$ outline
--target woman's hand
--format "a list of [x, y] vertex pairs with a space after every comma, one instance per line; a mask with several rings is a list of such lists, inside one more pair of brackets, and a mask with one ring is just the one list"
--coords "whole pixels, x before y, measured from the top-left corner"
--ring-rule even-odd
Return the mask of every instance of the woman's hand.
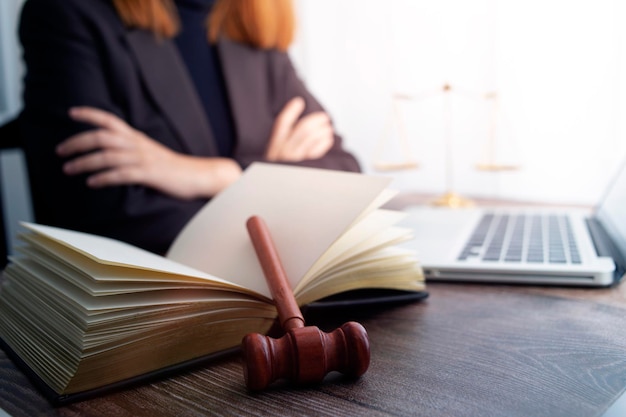
[[89, 107], [78, 107], [70, 109], [70, 116], [75, 120], [94, 125], [96, 129], [74, 135], [57, 146], [58, 156], [73, 158], [64, 164], [63, 169], [67, 175], [88, 174], [87, 185], [93, 188], [121, 185], [141, 185], [153, 188], [177, 198], [188, 199], [213, 196], [236, 180], [241, 175], [241, 169], [235, 161], [227, 158], [203, 158], [177, 153], [133, 128], [112, 113]]
[[269, 161], [278, 162], [282, 161], [289, 162], [296, 162], [309, 159], [318, 159], [325, 155], [333, 145], [334, 139], [334, 132], [328, 115], [324, 112], [314, 112], [299, 119], [305, 107], [305, 101], [300, 97], [295, 97], [286, 104], [275, 120], [265, 157]]

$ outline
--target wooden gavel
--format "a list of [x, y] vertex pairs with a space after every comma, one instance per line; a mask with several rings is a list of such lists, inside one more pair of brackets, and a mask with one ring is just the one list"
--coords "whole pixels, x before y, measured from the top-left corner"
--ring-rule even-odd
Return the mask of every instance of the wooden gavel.
[[247, 228], [258, 258], [278, 311], [279, 320], [285, 335], [277, 339], [259, 334], [252, 333], [245, 336], [242, 342], [242, 350], [244, 362], [244, 375], [247, 387], [253, 391], [263, 390], [275, 381], [286, 379], [298, 384], [312, 384], [321, 382], [329, 372], [336, 371], [351, 377], [358, 377], [364, 374], [369, 366], [370, 352], [368, 336], [363, 326], [355, 322], [348, 322], [328, 334], [313, 326], [305, 326], [305, 321], [296, 301], [270, 234], [265, 222], [259, 216], [253, 216], [247, 222]]

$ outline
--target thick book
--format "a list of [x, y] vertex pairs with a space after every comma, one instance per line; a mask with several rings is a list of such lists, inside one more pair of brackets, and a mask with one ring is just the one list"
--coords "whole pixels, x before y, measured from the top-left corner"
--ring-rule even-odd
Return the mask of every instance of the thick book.
[[247, 219], [254, 215], [262, 217], [269, 228], [299, 306], [319, 305], [323, 299], [332, 303], [355, 302], [337, 300], [337, 294], [379, 291], [388, 298], [393, 291], [418, 299], [425, 291], [423, 275], [415, 253], [398, 245], [411, 238], [411, 231], [394, 225], [403, 218], [404, 213], [380, 208], [394, 195], [387, 189], [390, 180], [383, 177], [318, 169], [255, 163], [245, 171], [239, 180], [215, 197], [194, 216], [178, 235], [166, 256], [160, 256], [116, 240], [90, 234], [25, 222], [0, 287], [0, 338], [7, 353], [36, 377], [47, 392], [58, 398], [69, 398], [160, 373], [236, 348], [248, 332], [267, 333], [276, 319], [277, 313], [245, 226]]

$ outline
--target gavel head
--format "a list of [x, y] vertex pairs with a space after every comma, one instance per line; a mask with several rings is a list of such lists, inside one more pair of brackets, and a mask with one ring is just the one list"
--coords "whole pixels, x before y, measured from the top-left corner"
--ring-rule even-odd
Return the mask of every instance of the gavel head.
[[330, 371], [337, 371], [349, 377], [358, 377], [366, 373], [370, 360], [370, 351], [367, 333], [363, 326], [355, 322], [348, 322], [330, 333], [326, 333], [314, 326], [301, 327], [292, 329], [280, 338], [276, 339], [258, 334], [249, 334], [244, 337], [242, 344], [245, 377], [247, 388], [253, 391], [263, 390], [272, 383], [281, 379], [286, 379], [299, 384], [311, 384], [321, 382]]

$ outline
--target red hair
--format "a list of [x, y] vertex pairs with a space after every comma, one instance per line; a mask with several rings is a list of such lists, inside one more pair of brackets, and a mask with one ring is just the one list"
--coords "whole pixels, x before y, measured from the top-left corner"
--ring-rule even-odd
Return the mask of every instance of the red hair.
[[157, 35], [169, 38], [173, 37], [178, 31], [179, 24], [172, 0], [113, 0], [114, 5], [125, 26], [144, 29], [152, 32]]
[[[222, 35], [236, 41], [260, 48], [275, 48], [285, 52], [293, 40], [295, 29], [295, 19], [292, 0], [217, 0], [208, 19], [209, 25], [207, 36], [210, 42], [215, 42]], [[115, 8], [126, 26], [148, 30], [159, 36], [171, 38], [178, 32], [179, 22], [175, 6], [172, 0], [113, 0]]]

